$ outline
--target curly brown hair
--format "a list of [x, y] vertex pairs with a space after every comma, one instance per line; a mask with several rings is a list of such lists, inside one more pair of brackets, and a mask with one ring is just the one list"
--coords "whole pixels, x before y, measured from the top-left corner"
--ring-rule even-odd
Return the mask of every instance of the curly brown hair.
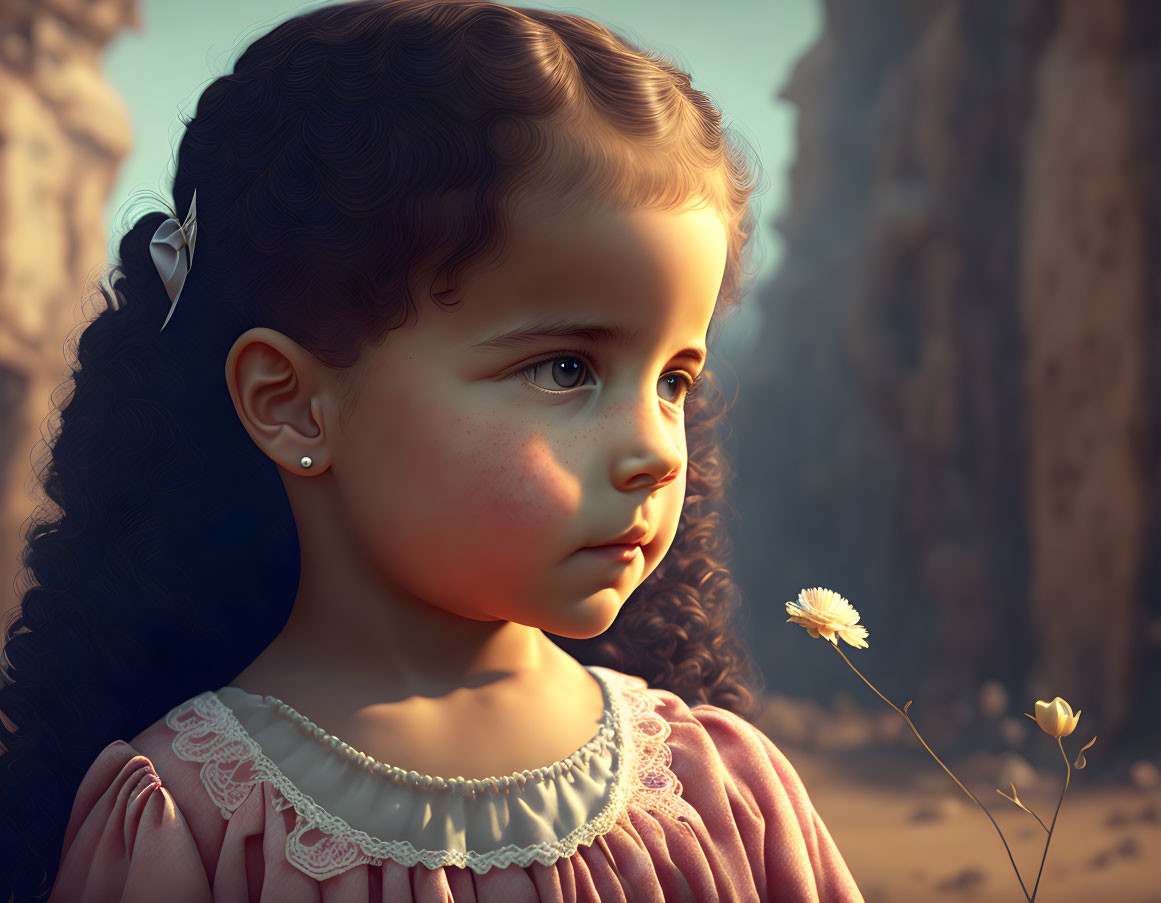
[[[170, 302], [149, 254], [149, 241], [166, 213], [140, 216], [120, 241], [119, 258], [95, 286], [104, 307], [83, 325], [54, 436], [36, 471], [47, 500], [28, 527], [22, 560], [29, 584], [5, 632], [0, 709], [16, 728], [1, 726], [0, 899], [43, 900], [51, 889], [75, 790], [95, 755], [113, 739], [134, 737], [179, 702], [229, 682], [279, 633], [295, 597], [300, 567], [297, 531], [277, 468], [242, 428], [221, 374], [234, 339], [253, 326], [267, 326], [292, 338], [326, 365], [347, 371], [366, 344], [379, 342], [415, 309], [410, 284], [421, 272], [448, 278], [506, 244], [512, 200], [531, 185], [566, 203], [597, 197], [618, 205], [673, 209], [696, 197], [713, 203], [727, 227], [727, 260], [713, 325], [740, 303], [756, 216], [750, 202], [759, 169], [741, 142], [727, 136], [715, 105], [673, 64], [583, 17], [472, 0], [368, 0], [324, 7], [285, 21], [245, 49], [233, 71], [207, 86], [181, 140], [173, 192], [176, 210], [188, 210], [195, 185], [199, 194], [196, 257], [172, 325], [158, 333]], [[606, 632], [589, 640], [553, 639], [579, 661], [633, 673], [693, 704], [709, 703], [750, 718], [763, 680], [730, 621], [739, 596], [725, 562], [730, 552], [722, 510], [730, 471], [717, 426], [728, 405], [711, 377], [687, 406], [688, 493], [674, 545]]]

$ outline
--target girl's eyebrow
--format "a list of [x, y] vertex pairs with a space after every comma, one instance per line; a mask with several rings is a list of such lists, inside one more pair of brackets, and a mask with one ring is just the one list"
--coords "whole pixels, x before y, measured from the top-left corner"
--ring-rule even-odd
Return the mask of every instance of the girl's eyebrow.
[[[620, 325], [588, 324], [570, 320], [550, 319], [535, 322], [497, 335], [473, 345], [474, 348], [493, 349], [510, 349], [523, 346], [547, 337], [568, 337], [625, 347], [632, 345], [638, 338], [640, 332]], [[693, 358], [699, 365], [705, 361], [705, 353], [702, 349], [692, 346], [679, 351], [676, 356]]]

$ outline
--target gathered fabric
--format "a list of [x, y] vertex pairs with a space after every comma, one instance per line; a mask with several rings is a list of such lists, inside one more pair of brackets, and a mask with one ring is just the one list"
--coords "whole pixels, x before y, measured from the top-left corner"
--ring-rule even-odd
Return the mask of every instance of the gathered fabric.
[[710, 705], [687, 706], [677, 695], [612, 669], [586, 666], [602, 688], [606, 711], [594, 738], [568, 758], [534, 770], [476, 781], [406, 773], [318, 742], [280, 711], [274, 700], [231, 687], [204, 693], [176, 707], [128, 744], [120, 740], [103, 749], [81, 783], [67, 829], [59, 873], [50, 902], [120, 899], [358, 903], [377, 901], [654, 901], [863, 901], [855, 882], [792, 765], [763, 733], [732, 712]]

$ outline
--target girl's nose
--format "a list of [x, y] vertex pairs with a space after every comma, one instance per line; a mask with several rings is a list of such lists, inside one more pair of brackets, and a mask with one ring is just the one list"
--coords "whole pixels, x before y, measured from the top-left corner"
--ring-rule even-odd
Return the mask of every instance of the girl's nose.
[[615, 486], [625, 491], [644, 489], [655, 491], [677, 479], [685, 462], [684, 439], [684, 424], [680, 417], [663, 412], [659, 403], [655, 399], [650, 412], [648, 403], [636, 404], [625, 410], [618, 420], [619, 426], [612, 447], [611, 478]]

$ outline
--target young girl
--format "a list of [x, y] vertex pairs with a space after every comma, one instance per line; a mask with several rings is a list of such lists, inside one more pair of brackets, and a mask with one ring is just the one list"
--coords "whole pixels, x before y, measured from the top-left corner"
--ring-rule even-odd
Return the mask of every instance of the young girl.
[[320, 8], [275, 27], [206, 90], [180, 144], [173, 196], [181, 215], [145, 214], [123, 238], [105, 308], [85, 328], [42, 485], [59, 510], [31, 527], [23, 560], [33, 580], [7, 633], [0, 784], [1, 898], [62, 901], [697, 900], [860, 901], [860, 893], [791, 763], [749, 720], [761, 680], [729, 622], [735, 598], [719, 511], [728, 474], [715, 429], [723, 401], [704, 373], [711, 329], [739, 303], [753, 225], [751, 169], [709, 100], [673, 65], [582, 17], [469, 0], [365, 0]]

